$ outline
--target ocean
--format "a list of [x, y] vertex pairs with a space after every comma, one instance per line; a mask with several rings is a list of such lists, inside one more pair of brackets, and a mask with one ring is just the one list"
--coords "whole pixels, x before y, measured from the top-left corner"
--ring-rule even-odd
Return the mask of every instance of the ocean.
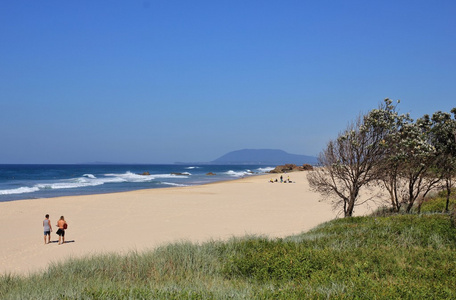
[[[99, 194], [158, 188], [189, 186], [236, 179], [246, 176], [260, 175], [272, 170], [273, 166], [255, 165], [182, 165], [178, 164], [160, 165], [144, 165], [136, 164], [132, 165], [92, 164], [90, 165], [0, 165], [0, 202], [28, 199], [34, 199], [66, 196]], [[211, 176], [206, 173], [216, 174]]]

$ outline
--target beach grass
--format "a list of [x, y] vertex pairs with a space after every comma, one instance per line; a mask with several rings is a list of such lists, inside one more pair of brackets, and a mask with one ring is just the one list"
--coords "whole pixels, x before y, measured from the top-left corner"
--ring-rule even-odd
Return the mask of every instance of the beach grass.
[[[422, 212], [444, 212], [446, 207], [446, 194], [447, 194], [446, 190], [443, 190], [434, 195], [431, 196], [423, 202], [421, 209]], [[453, 211], [456, 205], [456, 189], [452, 189], [451, 195], [449, 203], [449, 209]]]
[[107, 254], [92, 256], [51, 265], [45, 272], [25, 276], [1, 275], [0, 280], [0, 299], [7, 299], [394, 299], [456, 299], [456, 228], [450, 214], [432, 212], [418, 215], [411, 214], [403, 215], [358, 217], [339, 219], [322, 224], [311, 231], [281, 239], [271, 239], [260, 236], [249, 236], [222, 241], [211, 241], [201, 244], [186, 242], [174, 243], [146, 252], [131, 252], [127, 255]]

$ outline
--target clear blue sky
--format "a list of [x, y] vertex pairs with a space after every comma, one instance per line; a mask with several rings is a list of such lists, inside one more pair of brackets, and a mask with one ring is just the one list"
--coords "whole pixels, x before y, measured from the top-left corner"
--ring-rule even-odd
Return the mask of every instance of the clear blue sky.
[[133, 163], [172, 163], [176, 161], [210, 161], [230, 151], [248, 148], [281, 149], [294, 154], [317, 155], [327, 143], [360, 114], [377, 107], [384, 98], [400, 99], [399, 111], [415, 118], [440, 110], [449, 112], [456, 104], [456, 1], [271, 1], [265, 0], [187, 1], [49, 0], [43, 1], [16, 0], [0, 2], [0, 163], [77, 163], [99, 161]]

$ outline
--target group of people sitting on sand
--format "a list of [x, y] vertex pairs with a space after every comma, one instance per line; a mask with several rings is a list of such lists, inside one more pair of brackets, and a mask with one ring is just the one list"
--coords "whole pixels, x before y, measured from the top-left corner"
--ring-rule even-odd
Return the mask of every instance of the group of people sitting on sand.
[[[284, 180], [282, 175], [281, 174], [280, 179], [280, 183], [293, 183], [290, 179], [289, 175], [286, 180]], [[271, 179], [270, 178], [270, 183], [279, 182], [279, 180], [276, 178], [275, 180]]]
[[[59, 237], [58, 245], [59, 244], [60, 245], [64, 243], [65, 243], [65, 229], [66, 231], [68, 225], [64, 218], [64, 216], [61, 216], [57, 223], [57, 225], [58, 229], [56, 233]], [[52, 230], [51, 222], [49, 218], [49, 214], [45, 214], [45, 220], [43, 221], [44, 235], [44, 243], [46, 244], [50, 243], [50, 234]]]

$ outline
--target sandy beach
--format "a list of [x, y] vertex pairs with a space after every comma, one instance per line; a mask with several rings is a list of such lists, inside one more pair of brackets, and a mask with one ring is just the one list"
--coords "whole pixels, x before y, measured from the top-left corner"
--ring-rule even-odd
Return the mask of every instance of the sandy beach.
[[[132, 250], [141, 251], [154, 248], [162, 244], [184, 240], [199, 243], [211, 240], [225, 240], [235, 236], [243, 236], [249, 234], [283, 237], [309, 230], [317, 225], [337, 217], [337, 211], [333, 211], [330, 203], [319, 201], [320, 196], [310, 191], [306, 177], [306, 171], [287, 174], [294, 183], [269, 183], [270, 178], [279, 178], [278, 174], [262, 175], [198, 186], [144, 190], [122, 193], [25, 200], [0, 203], [0, 234], [1, 238], [0, 257], [0, 273], [26, 274], [43, 270], [51, 263], [69, 258], [108, 252], [125, 253]], [[58, 245], [55, 225], [60, 215], [64, 215], [68, 225], [65, 244]], [[53, 230], [50, 244], [44, 244], [42, 223], [45, 214], [49, 214]], [[372, 206], [365, 205], [356, 209], [356, 215], [363, 215], [372, 211]]]

